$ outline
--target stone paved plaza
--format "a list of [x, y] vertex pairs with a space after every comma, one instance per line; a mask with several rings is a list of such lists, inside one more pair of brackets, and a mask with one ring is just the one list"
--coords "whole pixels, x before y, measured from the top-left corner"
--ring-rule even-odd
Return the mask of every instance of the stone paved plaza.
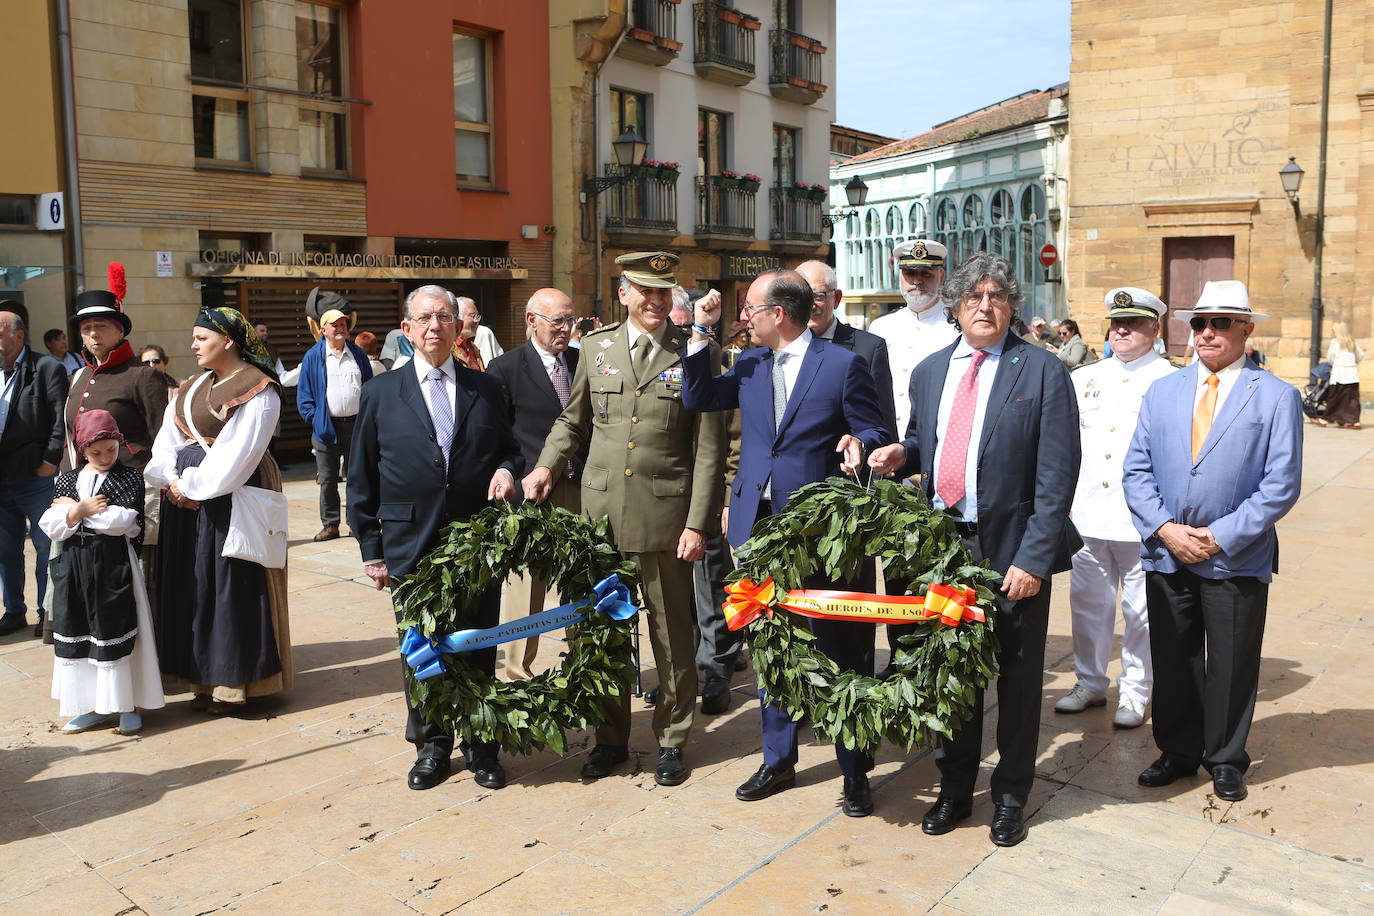
[[[1113, 704], [1075, 716], [1056, 715], [1051, 707], [1073, 684], [1066, 575], [1057, 579], [1046, 664], [1041, 751], [1026, 843], [1005, 850], [989, 843], [986, 767], [972, 819], [944, 838], [925, 837], [918, 824], [937, 784], [931, 754], [883, 752], [874, 775], [876, 814], [860, 821], [839, 814], [839, 775], [828, 746], [803, 746], [798, 788], [754, 805], [734, 801], [733, 790], [759, 765], [758, 713], [750, 675], [739, 676], [731, 712], [699, 722], [686, 754], [694, 772], [685, 785], [668, 790], [653, 783], [649, 710], [635, 700], [634, 770], [585, 786], [577, 776], [589, 742], [578, 735], [567, 759], [549, 753], [505, 761], [511, 784], [501, 792], [482, 790], [463, 772], [428, 793], [405, 788], [412, 752], [404, 740], [399, 666], [388, 599], [368, 586], [351, 538], [317, 546], [314, 482], [292, 482], [291, 619], [297, 666], [296, 688], [244, 718], [208, 718], [177, 695], [132, 739], [105, 730], [64, 738], [50, 690], [51, 650], [23, 633], [0, 640], [0, 760], [0, 841], [6, 866], [0, 879], [0, 912], [141, 913], [691, 913], [1346, 913], [1374, 911], [1374, 790], [1374, 433], [1308, 428], [1304, 497], [1282, 526], [1282, 570], [1272, 589], [1247, 801], [1218, 802], [1204, 776], [1161, 790], [1141, 790], [1134, 777], [1155, 755], [1148, 729], [1113, 731]], [[555, 660], [560, 643], [547, 638], [541, 660]]]

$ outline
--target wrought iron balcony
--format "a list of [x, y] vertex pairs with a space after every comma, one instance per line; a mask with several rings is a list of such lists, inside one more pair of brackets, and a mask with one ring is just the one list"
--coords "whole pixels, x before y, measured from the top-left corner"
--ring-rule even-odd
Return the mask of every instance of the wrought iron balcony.
[[603, 170], [607, 176], [627, 176], [625, 181], [610, 188], [602, 194], [604, 222], [608, 236], [621, 243], [658, 243], [675, 237], [678, 233], [676, 185], [680, 174], [676, 171], [654, 167], [626, 167], [608, 163]]
[[822, 219], [825, 203], [797, 189], [787, 188], [773, 188], [770, 192], [771, 213], [770, 240], [785, 247], [790, 247], [789, 243], [798, 247], [813, 248], [822, 242]]
[[624, 57], [654, 66], [662, 66], [676, 58], [683, 45], [677, 40], [676, 25], [680, 0], [632, 0], [625, 40], [621, 42], [618, 53]]
[[695, 233], [699, 242], [709, 246], [717, 243], [738, 244], [740, 239], [755, 239], [755, 202], [758, 184], [718, 175], [697, 177], [697, 195], [698, 203]]
[[760, 26], [759, 20], [742, 16], [728, 6], [708, 0], [694, 4], [693, 10], [695, 29], [694, 63], [697, 74], [703, 78], [735, 86], [747, 84], [755, 77], [755, 50], [756, 32]]
[[770, 31], [771, 63], [769, 83], [771, 92], [774, 96], [803, 104], [812, 104], [820, 99], [828, 89], [823, 82], [823, 57], [827, 49], [818, 41], [802, 34], [782, 29]]

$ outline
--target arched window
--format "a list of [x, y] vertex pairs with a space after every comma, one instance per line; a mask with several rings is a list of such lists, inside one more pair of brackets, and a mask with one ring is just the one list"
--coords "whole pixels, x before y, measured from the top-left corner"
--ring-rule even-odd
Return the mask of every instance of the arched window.
[[936, 212], [936, 229], [941, 232], [949, 232], [957, 228], [957, 206], [952, 198], [944, 198], [939, 203]]
[[896, 237], [902, 235], [904, 231], [903, 226], [902, 214], [896, 206], [892, 206], [886, 211], [885, 222], [885, 233], [890, 237]]
[[993, 195], [990, 202], [989, 212], [991, 225], [998, 226], [1009, 224], [1015, 217], [1013, 201], [1010, 193], [1004, 189], [999, 189]]
[[908, 216], [907, 230], [911, 237], [915, 238], [919, 237], [925, 233], [927, 228], [926, 223], [926, 212], [924, 207], [920, 202], [916, 202], [911, 205]]
[[971, 193], [965, 197], [962, 209], [962, 227], [966, 229], [974, 229], [983, 225], [983, 202], [981, 196], [975, 193]]
[[870, 208], [867, 212], [864, 219], [864, 236], [871, 238], [880, 235], [880, 227], [878, 215], [876, 209]]
[[1026, 187], [1021, 194], [1021, 220], [1026, 221], [1040, 220], [1046, 217], [1046, 208], [1045, 193], [1043, 189], [1037, 182]]

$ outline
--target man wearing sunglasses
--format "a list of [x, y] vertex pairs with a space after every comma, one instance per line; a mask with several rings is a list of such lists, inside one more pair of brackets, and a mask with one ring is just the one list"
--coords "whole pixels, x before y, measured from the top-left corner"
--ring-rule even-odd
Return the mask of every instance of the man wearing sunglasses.
[[1154, 674], [1153, 736], [1161, 754], [1137, 779], [1145, 787], [1161, 787], [1208, 767], [1217, 797], [1230, 802], [1246, 798], [1244, 773], [1250, 762], [1245, 746], [1255, 706], [1269, 583], [1277, 570], [1278, 542], [1275, 525], [1299, 499], [1302, 461], [1302, 409], [1298, 390], [1246, 360], [1244, 346], [1261, 314], [1252, 311], [1244, 283], [1228, 280], [1207, 282], [1193, 311], [1181, 313], [1193, 330], [1197, 362], [1156, 382], [1146, 394], [1124, 468], [1123, 489], [1141, 539]]
[[1073, 645], [1077, 681], [1071, 690], [1054, 704], [1056, 713], [1076, 713], [1106, 704], [1108, 656], [1112, 647], [1118, 591], [1124, 624], [1117, 708], [1113, 722], [1117, 728], [1135, 728], [1143, 723], [1152, 687], [1149, 636], [1140, 545], [1121, 487], [1123, 463], [1143, 397], [1151, 384], [1175, 370], [1153, 348], [1166, 307], [1158, 297], [1143, 289], [1123, 286], [1105, 294], [1111, 356], [1070, 373], [1079, 409], [1082, 461], [1071, 516], [1085, 544], [1074, 556], [1070, 582]]

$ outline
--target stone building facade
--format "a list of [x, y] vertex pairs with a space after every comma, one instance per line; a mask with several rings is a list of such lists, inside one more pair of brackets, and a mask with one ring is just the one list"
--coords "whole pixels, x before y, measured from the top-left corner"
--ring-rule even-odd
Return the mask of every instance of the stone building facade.
[[[1274, 317], [1257, 325], [1255, 339], [1276, 372], [1294, 381], [1306, 379], [1310, 348], [1322, 107], [1323, 1], [1304, 0], [1245, 5], [1208, 0], [1165, 0], [1147, 5], [1125, 0], [1083, 0], [1073, 5], [1071, 85], [1073, 105], [1067, 276], [1072, 314], [1096, 328], [1104, 291], [1120, 284], [1156, 289], [1173, 309], [1190, 307], [1206, 279], [1240, 279], [1248, 285], [1254, 308]], [[1332, 320], [1345, 320], [1368, 350], [1374, 325], [1374, 8], [1356, 0], [1333, 0], [1323, 267], [1323, 358]], [[1281, 189], [1279, 171], [1292, 156], [1305, 171], [1297, 212]], [[1167, 331], [1171, 351], [1180, 353], [1187, 340], [1186, 326], [1173, 321]]]

